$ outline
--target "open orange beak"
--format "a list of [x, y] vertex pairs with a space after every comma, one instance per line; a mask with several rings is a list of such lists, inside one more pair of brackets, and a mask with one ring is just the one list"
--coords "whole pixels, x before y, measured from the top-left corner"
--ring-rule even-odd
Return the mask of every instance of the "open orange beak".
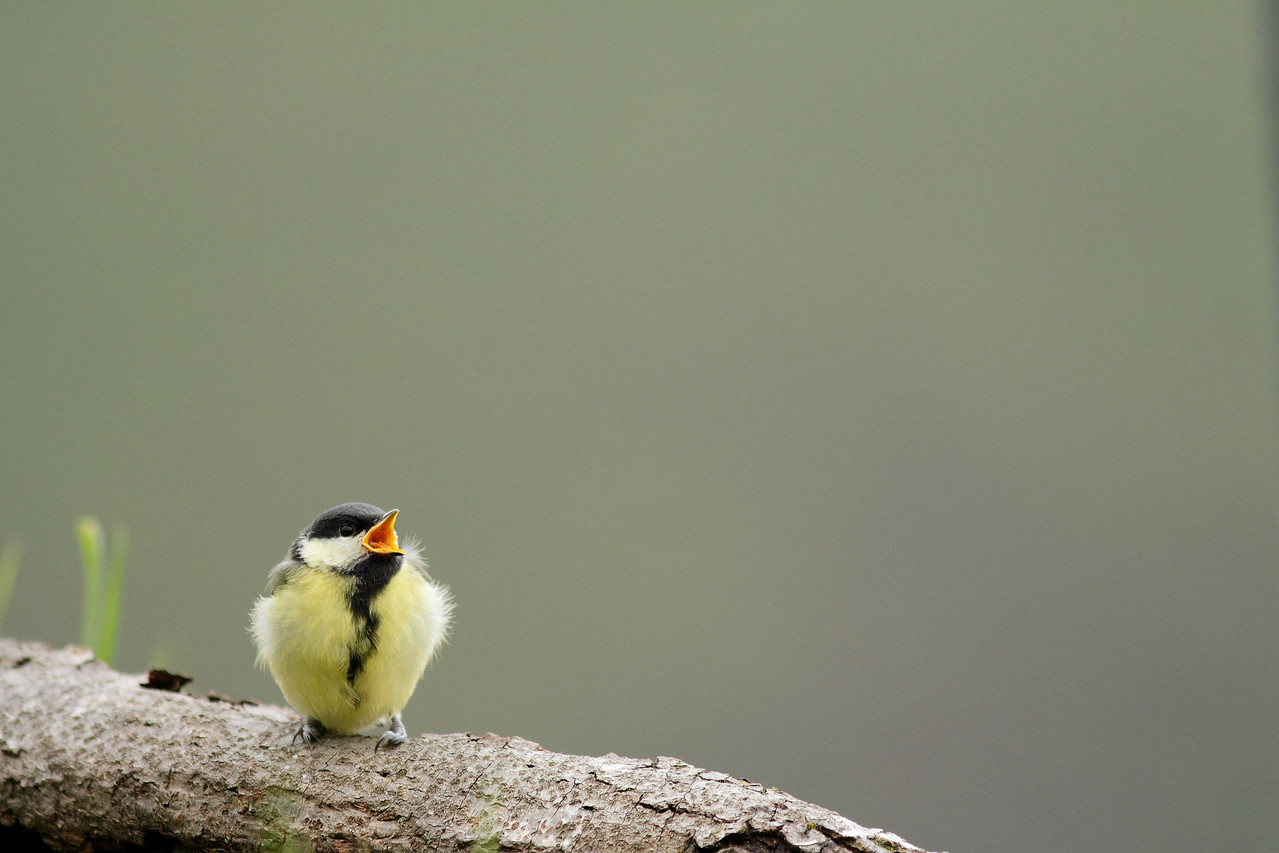
[[362, 540], [362, 545], [365, 550], [375, 554], [390, 555], [402, 555], [406, 553], [398, 547], [398, 540], [394, 528], [394, 522], [399, 509], [392, 509], [383, 518], [366, 533]]

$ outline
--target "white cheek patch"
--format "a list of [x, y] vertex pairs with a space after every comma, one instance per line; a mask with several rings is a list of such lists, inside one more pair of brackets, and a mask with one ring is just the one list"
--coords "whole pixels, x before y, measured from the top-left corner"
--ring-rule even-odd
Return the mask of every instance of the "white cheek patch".
[[332, 538], [308, 539], [303, 542], [300, 549], [301, 561], [313, 567], [340, 568], [349, 565], [362, 555], [363, 550], [358, 537]]

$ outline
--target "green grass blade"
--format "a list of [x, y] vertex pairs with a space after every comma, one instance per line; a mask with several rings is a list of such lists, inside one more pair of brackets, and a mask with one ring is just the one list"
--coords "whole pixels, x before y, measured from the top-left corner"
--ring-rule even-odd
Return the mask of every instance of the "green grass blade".
[[101, 631], [101, 609], [103, 562], [105, 547], [102, 527], [95, 517], [85, 517], [78, 522], [76, 529], [81, 555], [83, 571], [83, 595], [81, 644], [96, 650], [99, 643]]
[[113, 661], [118, 634], [120, 608], [129, 541], [128, 530], [118, 527], [113, 530], [107, 583], [104, 599], [101, 604], [100, 638], [97, 658], [110, 665]]
[[21, 552], [19, 543], [15, 540], [8, 540], [0, 554], [0, 626], [2, 624], [12, 596], [18, 572]]

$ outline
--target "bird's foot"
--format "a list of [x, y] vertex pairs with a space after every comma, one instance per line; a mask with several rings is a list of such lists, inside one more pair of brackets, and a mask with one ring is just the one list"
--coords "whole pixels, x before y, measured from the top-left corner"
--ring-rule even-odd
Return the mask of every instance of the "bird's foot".
[[294, 735], [292, 742], [296, 743], [299, 738], [308, 745], [316, 742], [325, 731], [325, 727], [316, 720], [309, 718], [304, 718], [299, 724], [298, 728]]
[[375, 754], [381, 746], [391, 747], [400, 745], [406, 742], [407, 736], [405, 728], [399, 713], [392, 715], [389, 728], [379, 739], [375, 746]]

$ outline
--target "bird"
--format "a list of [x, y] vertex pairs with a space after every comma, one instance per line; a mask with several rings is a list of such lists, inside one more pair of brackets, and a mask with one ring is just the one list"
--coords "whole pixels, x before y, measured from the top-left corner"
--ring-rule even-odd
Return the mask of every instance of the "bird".
[[454, 602], [447, 587], [429, 578], [425, 559], [414, 541], [400, 542], [394, 526], [400, 510], [386, 512], [370, 503], [343, 503], [320, 514], [294, 539], [285, 559], [270, 571], [266, 593], [253, 604], [250, 629], [258, 650], [257, 664], [269, 670], [290, 706], [302, 716], [293, 740], [313, 743], [325, 734], [352, 735], [381, 723], [388, 726], [373, 748], [397, 746], [408, 740], [401, 715], [425, 669], [448, 634]]

